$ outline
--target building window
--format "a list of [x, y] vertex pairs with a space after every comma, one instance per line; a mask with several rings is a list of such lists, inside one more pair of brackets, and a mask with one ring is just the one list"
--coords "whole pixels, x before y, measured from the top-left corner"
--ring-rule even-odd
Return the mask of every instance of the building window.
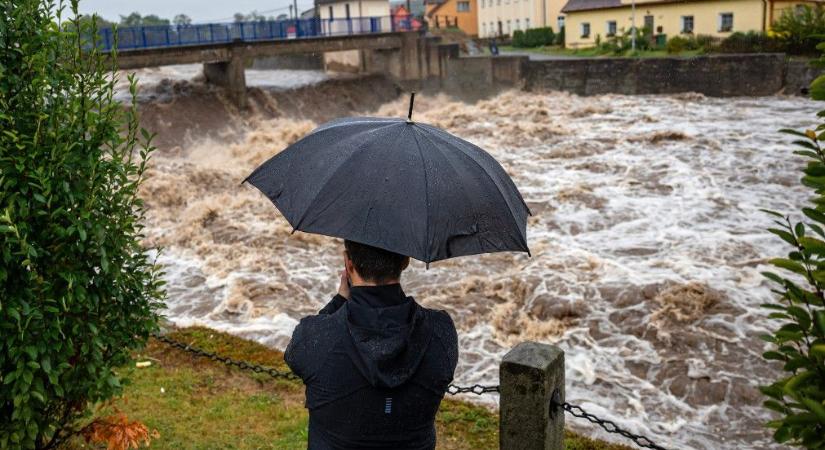
[[486, 36], [487, 34], [487, 27], [486, 23], [482, 23], [482, 36]]
[[509, 35], [511, 32], [511, 20], [507, 20], [506, 23], [506, 33]]
[[469, 1], [460, 1], [458, 2], [457, 3], [457, 12], [469, 12], [470, 10], [470, 5]]
[[329, 20], [333, 20], [334, 19], [333, 12], [333, 7], [331, 6], [330, 5], [328, 10], [329, 12]]
[[529, 18], [525, 18], [525, 30], [529, 30], [530, 28], [530, 20]]
[[520, 19], [516, 19], [515, 22], [515, 28], [516, 30], [520, 30]]
[[581, 24], [581, 37], [584, 38], [589, 38], [590, 34], [590, 23], [586, 22], [585, 22]]
[[654, 32], [654, 16], [652, 15], [645, 15], [644, 18], [644, 28], [648, 30], [652, 33]]
[[733, 13], [721, 13], [719, 16], [719, 32], [731, 32], [733, 29]]
[[557, 23], [558, 29], [559, 31], [565, 27], [565, 16], [558, 16], [557, 19]]
[[689, 34], [693, 33], [694, 27], [694, 16], [682, 16], [681, 19], [682, 26], [681, 33]]
[[607, 21], [606, 25], [606, 29], [607, 33], [605, 34], [609, 37], [612, 37], [616, 35], [617, 25], [616, 21]]

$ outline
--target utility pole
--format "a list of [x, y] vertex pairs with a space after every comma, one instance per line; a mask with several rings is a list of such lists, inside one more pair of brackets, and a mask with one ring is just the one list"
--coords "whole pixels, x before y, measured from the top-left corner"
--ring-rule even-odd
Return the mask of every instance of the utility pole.
[[636, 1], [634, 0], [632, 2], [632, 13], [631, 17], [632, 27], [632, 37], [631, 35], [632, 51], [635, 52], [636, 50], [636, 26], [635, 21]]
[[289, 5], [289, 15], [290, 19], [292, 19], [294, 18], [293, 13], [293, 5]]

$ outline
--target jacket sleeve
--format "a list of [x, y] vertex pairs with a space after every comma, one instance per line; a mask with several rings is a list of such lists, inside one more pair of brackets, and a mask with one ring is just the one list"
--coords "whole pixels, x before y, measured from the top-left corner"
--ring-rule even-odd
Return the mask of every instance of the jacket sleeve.
[[329, 303], [320, 310], [318, 314], [326, 315], [335, 313], [347, 300], [347, 299], [339, 294], [336, 294], [330, 301]]
[[307, 322], [305, 317], [296, 327], [294, 331], [291, 339], [284, 353], [284, 360], [289, 368], [304, 381], [311, 375], [309, 366], [311, 361], [309, 355], [312, 353], [308, 347], [309, 343], [306, 334]]

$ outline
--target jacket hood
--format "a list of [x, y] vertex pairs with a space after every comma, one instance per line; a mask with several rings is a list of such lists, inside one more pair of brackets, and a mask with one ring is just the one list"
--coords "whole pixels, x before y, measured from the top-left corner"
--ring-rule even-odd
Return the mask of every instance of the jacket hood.
[[399, 283], [390, 285], [351, 287], [351, 300], [346, 302], [347, 312], [347, 325], [353, 345], [348, 347], [349, 358], [373, 387], [394, 388], [406, 382], [417, 370], [424, 356], [432, 336], [431, 325], [424, 318], [424, 312], [412, 298], [405, 295]]

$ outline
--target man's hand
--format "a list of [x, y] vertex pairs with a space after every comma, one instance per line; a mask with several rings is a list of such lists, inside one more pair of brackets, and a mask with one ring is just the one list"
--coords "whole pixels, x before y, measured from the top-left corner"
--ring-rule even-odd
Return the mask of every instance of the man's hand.
[[339, 288], [337, 293], [348, 300], [350, 299], [350, 288], [348, 282], [347, 270], [342, 270], [341, 272]]

